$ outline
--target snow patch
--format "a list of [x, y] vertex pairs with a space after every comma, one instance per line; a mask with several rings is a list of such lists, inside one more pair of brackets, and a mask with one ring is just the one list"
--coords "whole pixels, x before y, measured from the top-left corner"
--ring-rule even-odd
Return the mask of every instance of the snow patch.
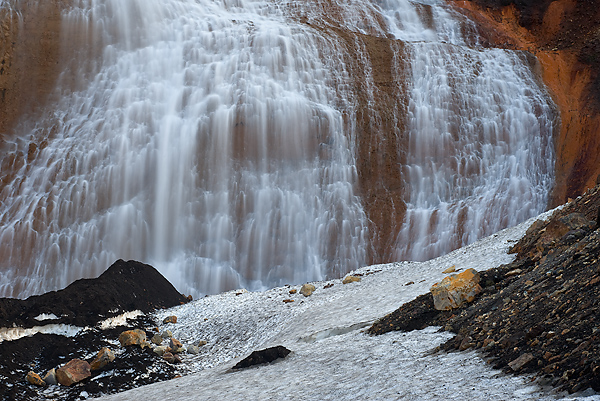
[[24, 337], [36, 335], [36, 333], [62, 335], [68, 337], [74, 337], [86, 328], [62, 324], [50, 324], [52, 325], [39, 326], [35, 326], [31, 328], [16, 327], [12, 328], [0, 328], [0, 343], [4, 341], [13, 341]]
[[127, 323], [127, 319], [133, 319], [143, 314], [143, 312], [139, 310], [131, 311], [114, 317], [110, 318], [98, 323], [101, 330], [105, 330], [128, 324]]
[[52, 312], [51, 314], [42, 313], [34, 318], [34, 319], [39, 321], [50, 320], [54, 320], [59, 318], [54, 314]]

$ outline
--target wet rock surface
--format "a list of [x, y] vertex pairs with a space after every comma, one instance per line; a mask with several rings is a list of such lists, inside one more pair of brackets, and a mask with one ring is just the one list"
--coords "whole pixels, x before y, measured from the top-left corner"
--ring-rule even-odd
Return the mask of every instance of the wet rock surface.
[[[150, 336], [157, 325], [147, 313], [132, 319], [128, 319], [119, 326], [102, 330], [95, 324], [111, 316], [138, 309], [149, 313], [155, 308], [174, 306], [186, 301], [163, 276], [150, 266], [135, 262], [116, 261], [106, 272], [96, 279], [79, 280], [65, 289], [24, 300], [0, 299], [0, 316], [5, 327], [13, 327], [12, 323], [37, 326], [58, 323], [70, 324], [89, 328], [72, 337], [41, 333], [11, 341], [0, 341], [0, 400], [76, 400], [90, 396], [112, 393], [159, 381], [171, 379], [179, 373], [173, 365], [164, 360], [149, 347], [131, 346], [121, 347], [118, 340], [122, 332], [136, 329]], [[27, 374], [31, 371], [43, 377], [52, 369], [59, 368], [75, 358], [91, 364], [104, 347], [114, 350], [114, 355], [109, 355], [97, 364], [89, 377], [69, 386], [51, 385], [44, 388], [27, 383]], [[40, 321], [33, 319], [42, 312], [55, 315], [59, 319]]]
[[597, 186], [556, 212], [548, 221], [534, 223], [525, 236], [513, 248], [518, 257], [513, 263], [480, 273], [483, 291], [473, 303], [450, 311], [435, 311], [431, 293], [423, 295], [381, 319], [368, 330], [372, 334], [380, 334], [394, 330], [408, 331], [439, 324], [443, 330], [454, 331], [458, 335], [441, 346], [442, 350], [480, 349], [494, 367], [513, 373], [534, 373], [541, 383], [550, 384], [560, 391], [577, 392], [590, 388], [600, 392], [600, 262], [600, 231], [596, 221], [600, 204], [600, 186]]

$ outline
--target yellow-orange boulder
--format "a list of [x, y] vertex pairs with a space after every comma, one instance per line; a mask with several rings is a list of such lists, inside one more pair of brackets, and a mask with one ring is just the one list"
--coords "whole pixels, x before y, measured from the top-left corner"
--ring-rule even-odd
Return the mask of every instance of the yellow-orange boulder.
[[440, 310], [448, 310], [460, 307], [467, 302], [473, 301], [476, 295], [480, 293], [482, 289], [479, 284], [480, 278], [479, 273], [473, 269], [468, 269], [463, 272], [458, 274], [454, 274], [445, 278], [440, 282], [433, 285], [430, 290], [433, 296], [435, 309]]

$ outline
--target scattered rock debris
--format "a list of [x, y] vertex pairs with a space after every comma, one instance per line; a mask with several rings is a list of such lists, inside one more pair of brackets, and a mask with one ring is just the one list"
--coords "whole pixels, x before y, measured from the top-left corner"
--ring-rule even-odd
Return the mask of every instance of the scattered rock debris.
[[548, 221], [539, 221], [533, 224], [524, 237], [511, 249], [518, 254], [514, 262], [480, 273], [482, 292], [473, 303], [448, 311], [436, 311], [431, 293], [420, 296], [379, 320], [367, 330], [372, 334], [380, 334], [394, 330], [408, 331], [437, 325], [458, 335], [441, 346], [440, 350], [462, 350], [473, 348], [481, 350], [495, 368], [514, 373], [534, 373], [541, 383], [550, 384], [559, 391], [578, 392], [590, 388], [600, 392], [600, 229], [595, 222], [600, 206], [600, 186], [596, 186], [581, 197], [558, 210]]

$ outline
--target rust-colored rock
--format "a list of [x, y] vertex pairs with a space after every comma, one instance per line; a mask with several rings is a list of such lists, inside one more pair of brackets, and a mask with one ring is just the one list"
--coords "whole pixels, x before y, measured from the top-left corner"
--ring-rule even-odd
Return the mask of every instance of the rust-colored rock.
[[115, 355], [113, 351], [106, 347], [103, 347], [98, 353], [96, 357], [89, 366], [92, 371], [97, 370], [104, 368], [107, 364], [115, 360]]
[[46, 386], [46, 382], [36, 373], [32, 371], [30, 371], [29, 373], [28, 371], [26, 378], [27, 382], [33, 385], [37, 386], [42, 387]]
[[438, 310], [448, 310], [457, 308], [468, 302], [474, 301], [476, 295], [480, 293], [482, 289], [479, 283], [480, 280], [479, 273], [473, 269], [468, 269], [463, 272], [458, 274], [454, 274], [445, 278], [440, 282], [433, 285], [430, 289], [434, 300], [434, 307]]
[[361, 278], [357, 276], [349, 275], [344, 278], [342, 282], [344, 284], [348, 284], [354, 282], [360, 282], [361, 280]]
[[177, 323], [177, 316], [174, 315], [166, 317], [163, 321], [163, 324], [173, 323]]
[[56, 375], [58, 383], [65, 386], [70, 386], [75, 383], [79, 382], [91, 376], [90, 364], [88, 362], [78, 359], [73, 359], [66, 364], [62, 367], [56, 370]]
[[138, 329], [128, 330], [121, 333], [119, 337], [119, 341], [123, 347], [131, 345], [139, 345], [143, 347], [146, 342], [146, 335], [145, 331]]

